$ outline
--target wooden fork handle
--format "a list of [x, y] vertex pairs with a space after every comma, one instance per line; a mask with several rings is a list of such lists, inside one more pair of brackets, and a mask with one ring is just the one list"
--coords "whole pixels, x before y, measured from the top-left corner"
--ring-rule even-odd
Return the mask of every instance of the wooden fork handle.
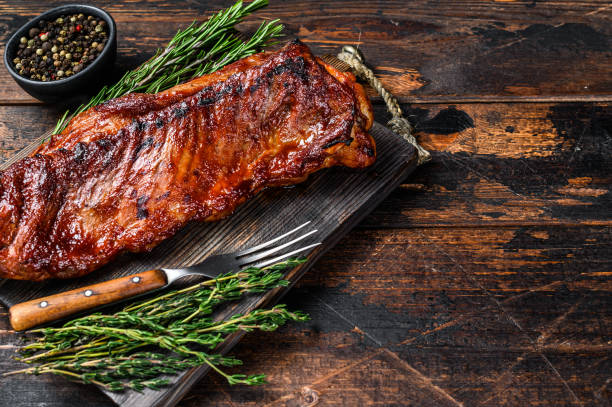
[[33, 300], [14, 305], [9, 310], [10, 321], [13, 328], [17, 331], [25, 330], [38, 325], [60, 319], [76, 313], [129, 298], [165, 286], [167, 282], [165, 273], [160, 270], [150, 270], [141, 273], [120, 278]]

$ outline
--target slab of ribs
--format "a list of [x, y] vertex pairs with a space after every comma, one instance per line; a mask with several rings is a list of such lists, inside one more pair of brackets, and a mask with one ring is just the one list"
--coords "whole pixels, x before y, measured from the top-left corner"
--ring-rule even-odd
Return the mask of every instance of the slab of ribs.
[[64, 131], [43, 144], [30, 156], [12, 165], [0, 174], [0, 277], [36, 281], [52, 278], [69, 278], [81, 276], [107, 263], [120, 253], [150, 250], [191, 221], [214, 221], [229, 215], [239, 205], [265, 187], [289, 185], [304, 181], [308, 175], [320, 169], [337, 165], [359, 168], [373, 164], [376, 154], [374, 141], [368, 133], [373, 121], [372, 109], [363, 89], [352, 74], [340, 72], [314, 56], [304, 44], [296, 40], [274, 53], [260, 53], [236, 62], [212, 74], [206, 75], [157, 94], [129, 94], [92, 108], [76, 116]]

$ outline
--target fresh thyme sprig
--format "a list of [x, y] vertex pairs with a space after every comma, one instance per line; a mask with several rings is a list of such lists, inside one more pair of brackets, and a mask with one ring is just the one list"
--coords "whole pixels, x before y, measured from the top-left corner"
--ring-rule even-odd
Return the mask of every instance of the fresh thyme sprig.
[[65, 129], [72, 117], [106, 101], [134, 92], [149, 93], [156, 93], [170, 88], [189, 79], [213, 72], [230, 63], [258, 52], [280, 35], [283, 28], [278, 19], [262, 23], [255, 33], [246, 42], [241, 39], [234, 27], [250, 14], [268, 4], [268, 0], [255, 0], [245, 5], [240, 0], [229, 8], [220, 11], [201, 24], [192, 23], [189, 27], [179, 31], [163, 50], [158, 50], [154, 56], [134, 70], [128, 72], [114, 85], [104, 87], [88, 102], [79, 106], [73, 113], [67, 111], [56, 125], [53, 134], [59, 134]]
[[109, 315], [98, 313], [72, 320], [61, 327], [39, 329], [30, 332], [42, 334], [36, 341], [21, 348], [19, 360], [36, 366], [10, 372], [3, 375], [52, 373], [85, 383], [92, 383], [113, 391], [132, 389], [139, 391], [145, 388], [157, 389], [169, 383], [168, 379], [161, 376], [174, 374], [189, 368], [205, 364], [223, 376], [231, 384], [259, 385], [265, 382], [265, 375], [226, 374], [221, 368], [242, 365], [240, 360], [214, 353], [215, 348], [232, 334], [238, 331], [250, 332], [254, 330], [273, 331], [288, 321], [306, 321], [308, 316], [300, 312], [289, 312], [284, 305], [234, 315], [225, 320], [215, 321], [211, 317], [214, 308], [226, 302], [238, 300], [243, 294], [264, 292], [276, 287], [286, 286], [288, 282], [283, 279], [283, 271], [305, 262], [300, 259], [291, 259], [265, 268], [248, 268], [239, 272], [222, 275], [217, 278], [129, 305], [119, 312]]

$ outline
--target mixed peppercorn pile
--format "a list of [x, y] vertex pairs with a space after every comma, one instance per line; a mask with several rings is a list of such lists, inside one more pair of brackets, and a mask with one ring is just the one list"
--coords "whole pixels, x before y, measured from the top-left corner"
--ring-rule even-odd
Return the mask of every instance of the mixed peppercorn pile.
[[31, 28], [28, 33], [28, 38], [22, 36], [13, 63], [16, 71], [22, 76], [33, 80], [44, 81], [49, 81], [62, 79], [78, 73], [94, 60], [103, 50], [108, 39], [108, 27], [104, 20], [82, 14], [64, 15], [52, 21], [40, 20], [37, 27]]

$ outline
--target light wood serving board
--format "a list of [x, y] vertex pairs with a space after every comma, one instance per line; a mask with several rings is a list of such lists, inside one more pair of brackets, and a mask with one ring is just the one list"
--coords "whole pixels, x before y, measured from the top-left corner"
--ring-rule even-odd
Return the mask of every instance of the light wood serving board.
[[[237, 313], [244, 313], [261, 306], [274, 304], [289, 290], [323, 253], [332, 247], [369, 213], [416, 168], [416, 151], [411, 145], [382, 125], [375, 123], [371, 131], [377, 145], [377, 161], [372, 167], [359, 171], [340, 167], [324, 170], [315, 174], [303, 183], [293, 187], [268, 189], [238, 208], [236, 212], [222, 221], [189, 225], [149, 253], [124, 255], [94, 273], [78, 279], [37, 283], [6, 280], [0, 280], [0, 301], [8, 307], [20, 302], [159, 267], [175, 267], [197, 263], [212, 254], [228, 252], [260, 243], [310, 220], [318, 231], [304, 245], [318, 241], [324, 242], [307, 254], [309, 260], [299, 267], [288, 272], [286, 278], [291, 282], [290, 286], [263, 294], [250, 296], [235, 305], [219, 310], [216, 316], [221, 318]], [[158, 391], [146, 390], [142, 392], [106, 393], [117, 405], [130, 407], [151, 406], [174, 406], [185, 394], [209, 369], [205, 367], [197, 367], [171, 378], [173, 384]], [[0, 168], [4, 169], [14, 162], [27, 156], [48, 134], [6, 161]], [[242, 334], [235, 334], [220, 346], [220, 352], [227, 353], [239, 340]], [[23, 364], [14, 361], [14, 369], [23, 368]]]

